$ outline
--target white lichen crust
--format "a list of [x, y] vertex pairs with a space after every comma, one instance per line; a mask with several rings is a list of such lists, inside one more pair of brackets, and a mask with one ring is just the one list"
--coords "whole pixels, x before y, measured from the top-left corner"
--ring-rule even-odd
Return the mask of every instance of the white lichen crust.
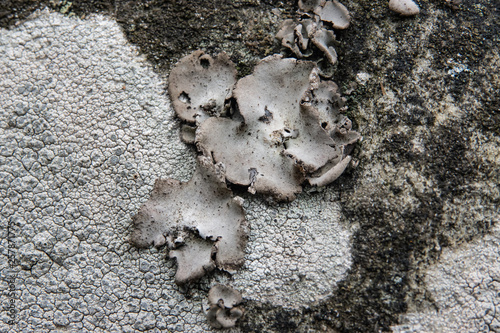
[[[154, 330], [177, 332], [206, 332], [210, 330], [202, 310], [207, 294], [195, 290], [189, 302], [173, 282], [175, 264], [171, 261], [165, 262], [165, 254], [155, 250], [139, 251], [127, 242], [132, 217], [147, 198], [157, 178], [172, 178], [187, 181], [195, 168], [195, 157], [191, 150], [179, 140], [176, 117], [165, 94], [165, 84], [133, 47], [126, 40], [119, 26], [115, 21], [103, 16], [94, 16], [84, 20], [43, 11], [13, 29], [0, 31], [0, 144], [0, 301], [3, 310], [13, 299], [16, 312], [14, 325], [8, 325], [7, 311], [0, 312], [0, 332], [132, 332]], [[9, 280], [14, 288], [14, 298], [9, 298]]]
[[[0, 99], [2, 103], [0, 110], [0, 301], [3, 309], [14, 301], [16, 312], [15, 324], [9, 325], [6, 310], [0, 313], [0, 332], [136, 332], [140, 331], [211, 332], [204, 312], [207, 290], [226, 273], [201, 278], [200, 287], [189, 290], [189, 298], [174, 282], [177, 267], [173, 260], [166, 260], [166, 253], [155, 248], [138, 249], [128, 241], [132, 218], [150, 195], [156, 179], [176, 179], [176, 183], [189, 181], [196, 166], [195, 152], [179, 140], [179, 122], [165, 94], [165, 84], [149, 65], [126, 40], [118, 24], [106, 16], [90, 16], [84, 20], [43, 10], [16, 27], [0, 31]], [[266, 203], [258, 200], [247, 205], [247, 216], [255, 227], [251, 232], [244, 265], [239, 271], [238, 284], [248, 286], [244, 297], [259, 299], [253, 292], [263, 291], [260, 300], [300, 306], [302, 301], [330, 295], [330, 288], [350, 267], [350, 233], [338, 224], [339, 215], [324, 207], [322, 200], [299, 197], [293, 204], [280, 205], [274, 213], [262, 208]], [[306, 229], [308, 251], [294, 257], [290, 247], [303, 233], [296, 225], [299, 206], [313, 222]], [[295, 279], [295, 272], [306, 275], [297, 291], [294, 284], [269, 297], [270, 288], [279, 288], [280, 278]], [[179, 252], [193, 235], [199, 240], [200, 231], [182, 230], [183, 239], [172, 239]], [[152, 239], [155, 244], [170, 241], [162, 235]], [[15, 286], [14, 299], [9, 298], [10, 285]], [[213, 240], [203, 240], [213, 249]], [[183, 253], [174, 252], [178, 261]], [[278, 268], [270, 275], [266, 269]]]
[[357, 227], [343, 222], [337, 193], [332, 188], [325, 188], [324, 193], [300, 194], [292, 203], [269, 204], [255, 196], [245, 201], [246, 218], [251, 226], [247, 246], [253, 250], [245, 255], [245, 266], [232, 275], [232, 286], [241, 291], [244, 298], [278, 305], [288, 308], [298, 308], [311, 305], [332, 295], [338, 281], [343, 279], [352, 263], [351, 250], [351, 238]]

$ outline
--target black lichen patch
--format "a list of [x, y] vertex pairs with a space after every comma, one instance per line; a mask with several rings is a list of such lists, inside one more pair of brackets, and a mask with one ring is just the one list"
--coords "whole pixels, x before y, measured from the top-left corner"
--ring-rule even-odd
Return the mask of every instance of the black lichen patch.
[[240, 327], [243, 332], [300, 332], [304, 330], [298, 327], [303, 326], [306, 322], [305, 318], [310, 317], [304, 315], [304, 310], [295, 310], [285, 309], [267, 304], [262, 304], [258, 302], [249, 301], [244, 305], [247, 310], [244, 320], [240, 323]]
[[30, 15], [37, 9], [44, 7], [47, 1], [37, 1], [15, 0], [4, 0], [0, 2], [0, 28], [8, 28], [13, 26], [18, 22], [23, 20]]
[[115, 14], [118, 21], [122, 26], [129, 40], [138, 45], [155, 67], [161, 70], [167, 70], [181, 57], [192, 51], [200, 48], [211, 54], [215, 54], [224, 51], [231, 55], [231, 59], [241, 68], [249, 65], [248, 60], [255, 62], [258, 58], [263, 57], [277, 50], [271, 37], [277, 28], [278, 18], [270, 11], [275, 7], [281, 7], [284, 12], [290, 11], [293, 5], [289, 0], [277, 3], [250, 1], [214, 1], [210, 0], [169, 2], [154, 0], [149, 2], [124, 1], [119, 3]]

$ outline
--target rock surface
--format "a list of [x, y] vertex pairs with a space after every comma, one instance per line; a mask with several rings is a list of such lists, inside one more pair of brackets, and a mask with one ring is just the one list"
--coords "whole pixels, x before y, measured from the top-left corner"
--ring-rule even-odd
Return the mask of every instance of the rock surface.
[[[165, 84], [149, 65], [125, 39], [116, 22], [100, 15], [82, 20], [43, 10], [11, 31], [3, 29], [0, 35], [1, 73], [0, 95], [3, 103], [0, 119], [1, 147], [0, 160], [1, 184], [0, 189], [2, 222], [0, 301], [4, 309], [14, 300], [15, 321], [9, 325], [8, 312], [1, 312], [0, 330], [15, 332], [24, 330], [46, 332], [54, 330], [124, 332], [158, 330], [205, 332], [210, 330], [203, 311], [208, 289], [219, 280], [226, 280], [226, 275], [220, 272], [202, 280], [200, 284], [185, 291], [174, 284], [175, 264], [165, 260], [166, 252], [155, 250], [137, 250], [128, 243], [131, 220], [148, 197], [156, 178], [172, 178], [187, 182], [195, 168], [195, 152], [180, 141], [178, 123], [165, 93]], [[268, 222], [276, 215], [276, 224], [254, 224], [247, 248], [262, 248], [262, 253], [249, 251], [259, 260], [252, 260], [260, 270], [241, 269], [239, 274], [249, 274], [253, 279], [240, 278], [237, 284], [243, 288], [269, 290], [275, 286], [274, 278], [269, 280], [266, 269], [279, 262], [282, 276], [319, 271], [323, 267], [332, 268], [309, 276], [300, 286], [301, 293], [291, 295], [287, 292], [273, 294], [273, 303], [298, 306], [317, 296], [331, 293], [330, 286], [350, 267], [348, 226], [340, 223], [339, 207], [335, 200], [326, 202], [311, 200], [303, 213], [306, 220], [301, 221], [295, 206], [282, 205], [274, 214], [260, 208], [266, 203], [260, 198], [249, 205], [249, 219]], [[309, 241], [320, 260], [310, 260], [304, 255], [280, 259], [280, 251], [271, 257], [264, 252], [274, 246], [270, 230], [278, 230], [286, 235], [278, 246], [288, 247], [298, 240], [302, 241], [299, 223], [313, 232], [309, 237], [339, 237], [334, 243], [325, 238], [318, 242]], [[336, 213], [325, 219], [320, 214], [330, 209]], [[316, 236], [316, 230], [328, 231]]]
[[435, 306], [421, 306], [417, 311], [411, 312], [402, 316], [400, 325], [392, 327], [393, 331], [397, 333], [424, 332], [432, 332], [438, 328], [441, 333], [464, 332], [495, 332], [500, 330], [500, 318], [497, 314], [500, 310], [500, 302], [499, 298], [500, 288], [500, 228], [496, 227], [491, 234], [460, 247], [445, 249], [441, 254], [439, 261], [428, 268], [425, 274], [425, 282], [431, 295]]
[[[35, 7], [43, 7], [47, 1], [10, 1], [0, 11], [1, 34], [2, 53], [7, 44], [17, 52], [2, 60], [2, 84], [1, 147], [2, 272], [15, 253], [17, 274], [3, 275], [1, 303], [7, 305], [9, 282], [23, 290], [14, 304], [19, 313], [16, 327], [6, 325], [6, 312], [2, 312], [2, 330], [18, 331], [35, 327], [41, 332], [66, 327], [82, 331], [209, 331], [201, 306], [213, 281], [204, 280], [200, 287], [181, 292], [173, 283], [174, 267], [164, 263], [164, 253], [131, 250], [125, 240], [131, 217], [147, 198], [157, 176], [188, 180], [194, 167], [194, 152], [181, 145], [164, 90], [164, 85], [150, 69], [148, 64], [123, 50], [130, 48], [111, 19], [89, 17], [95, 10], [116, 17], [131, 42], [136, 42], [158, 73], [194, 49], [223, 50], [248, 74], [257, 60], [281, 48], [271, 42], [280, 22], [294, 14], [293, 0], [273, 5], [267, 1], [187, 1], [188, 8], [164, 8], [164, 2], [123, 2], [101, 1], [72, 2], [54, 1], [59, 11], [88, 17], [84, 21], [59, 17], [52, 25], [44, 19], [22, 23]], [[325, 272], [318, 271], [310, 255], [294, 255], [287, 239], [298, 240], [293, 232], [278, 243], [275, 229], [298, 225], [293, 209], [306, 207], [299, 198], [296, 206], [280, 205], [275, 222], [272, 214], [247, 218], [252, 226], [249, 243], [261, 239], [268, 253], [277, 242], [276, 250], [287, 249], [299, 268], [298, 282], [278, 285], [276, 277], [286, 274], [293, 280], [295, 270], [277, 257], [248, 253], [246, 261], [264, 269], [242, 270], [241, 287], [265, 292], [260, 300], [248, 291], [241, 331], [319, 331], [364, 332], [397, 329], [399, 323], [411, 326], [413, 317], [434, 332], [454, 315], [458, 324], [478, 313], [486, 323], [493, 323], [490, 301], [476, 298], [461, 282], [462, 270], [470, 266], [470, 253], [494, 259], [493, 225], [498, 223], [499, 143], [499, 3], [491, 0], [421, 2], [421, 14], [410, 20], [388, 14], [387, 2], [342, 1], [353, 17], [350, 27], [337, 35], [338, 60], [334, 75], [349, 108], [348, 115], [365, 139], [352, 156], [359, 164], [321, 194], [301, 193], [314, 207], [305, 226], [315, 228], [306, 240], [319, 251]], [[95, 65], [84, 67], [87, 76], [76, 75], [69, 60], [48, 72], [62, 79], [49, 92], [62, 94], [48, 123], [56, 135], [43, 135], [43, 111], [9, 101], [29, 102], [36, 99], [32, 88], [44, 72], [35, 66], [42, 42], [50, 40], [61, 55], [93, 55]], [[132, 72], [139, 76], [127, 78], [130, 91], [117, 89], [86, 101], [85, 116], [69, 115], [70, 106], [83, 98], [67, 82], [81, 88], [84, 76], [93, 78], [87, 86], [109, 88]], [[132, 109], [139, 117], [127, 116], [140, 146], [137, 163], [129, 151], [135, 148], [119, 127]], [[487, 297], [496, 287], [487, 283], [499, 266], [477, 263], [485, 280], [476, 287]], [[81, 50], [73, 43], [92, 32], [100, 35], [93, 49]], [[83, 137], [65, 140], [54, 124], [64, 128], [69, 121]], [[85, 160], [98, 147], [106, 153], [103, 165]], [[332, 236], [315, 237], [316, 230], [353, 235], [331, 242]], [[468, 305], [458, 308], [445, 296], [453, 292]], [[138, 171], [143, 183], [130, 188], [119, 186], [138, 181], [126, 170]], [[110, 126], [94, 138], [89, 127]], [[341, 223], [315, 218], [338, 214]], [[442, 308], [443, 321], [435, 321], [435, 306]], [[253, 210], [261, 211], [267, 202], [256, 200]], [[434, 285], [431, 278], [448, 279], [447, 284]], [[323, 274], [313, 280], [301, 277], [315, 272]], [[30, 72], [30, 86], [19, 83]], [[117, 107], [101, 119], [99, 111]], [[310, 301], [310, 295], [320, 295], [318, 304]], [[64, 179], [49, 187], [60, 172]], [[137, 169], [126, 169], [131, 160]], [[477, 277], [462, 275], [473, 283]], [[63, 146], [68, 156], [58, 155]], [[219, 20], [212, 19], [223, 13], [227, 16]], [[213, 277], [223, 284], [224, 276]], [[175, 167], [187, 162], [185, 170]], [[316, 206], [320, 200], [327, 210]], [[156, 90], [154, 97], [143, 95]], [[217, 25], [212, 31], [207, 22]], [[273, 270], [278, 263], [283, 270]], [[463, 266], [455, 264], [464, 258]]]

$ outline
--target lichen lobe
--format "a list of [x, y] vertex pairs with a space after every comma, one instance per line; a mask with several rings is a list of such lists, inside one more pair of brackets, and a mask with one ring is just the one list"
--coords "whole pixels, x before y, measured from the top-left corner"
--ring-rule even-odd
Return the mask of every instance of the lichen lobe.
[[220, 53], [217, 57], [213, 58], [202, 51], [198, 50], [180, 60], [170, 73], [168, 91], [177, 114], [181, 119], [190, 123], [194, 123], [196, 118], [203, 119], [209, 116], [217, 116], [223, 113], [225, 100], [229, 97], [236, 81], [236, 72], [235, 65], [230, 61], [228, 56], [224, 53]]
[[232, 183], [249, 187], [249, 192], [269, 194], [279, 201], [291, 201], [302, 189], [302, 183], [308, 178], [321, 176], [325, 166], [337, 164], [346, 157], [347, 147], [357, 141], [360, 137], [358, 132], [341, 128], [347, 118], [341, 114], [343, 101], [337, 91], [337, 87], [332, 81], [321, 81], [315, 63], [273, 55], [264, 59], [256, 66], [253, 74], [239, 80], [232, 95], [238, 106], [239, 118], [211, 117], [198, 127], [195, 140], [198, 148], [204, 155], [225, 166], [227, 180]]
[[242, 200], [237, 197], [233, 197], [232, 192], [226, 186], [224, 181], [224, 170], [218, 165], [214, 165], [204, 157], [199, 157], [197, 169], [191, 180], [185, 183], [170, 179], [157, 181], [155, 185], [150, 198], [140, 209], [137, 215], [133, 219], [133, 228], [130, 239], [131, 243], [139, 247], [162, 246], [166, 244], [170, 250], [170, 257], [177, 259], [178, 269], [176, 275], [176, 283], [181, 284], [196, 280], [216, 267], [229, 271], [239, 268], [243, 263], [244, 251], [247, 239], [247, 225], [241, 205]]
[[241, 294], [236, 290], [228, 286], [218, 284], [212, 287], [209, 292], [208, 297], [209, 304], [210, 306], [207, 313], [207, 320], [210, 325], [215, 328], [229, 328], [234, 327], [236, 323], [243, 315], [245, 311], [244, 311], [243, 307], [239, 306], [243, 300]]

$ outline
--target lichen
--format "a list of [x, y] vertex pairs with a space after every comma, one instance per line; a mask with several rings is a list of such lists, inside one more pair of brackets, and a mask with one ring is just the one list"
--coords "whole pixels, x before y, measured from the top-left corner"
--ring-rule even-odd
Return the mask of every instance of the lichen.
[[[169, 84], [176, 86], [169, 90], [176, 111], [182, 119], [199, 119], [194, 140], [200, 152], [215, 164], [220, 163], [225, 167], [225, 176], [228, 182], [248, 187], [249, 192], [268, 194], [280, 201], [291, 201], [302, 189], [302, 184], [307, 178], [310, 184], [323, 186], [335, 180], [348, 165], [348, 155], [351, 147], [361, 136], [351, 129], [351, 123], [343, 114], [343, 102], [333, 82], [320, 80], [316, 66], [313, 62], [284, 59], [278, 55], [267, 57], [256, 66], [253, 74], [239, 80], [229, 97], [226, 84], [221, 90], [227, 96], [225, 106], [219, 101], [210, 115], [195, 105], [204, 105], [210, 102], [204, 87], [211, 89], [212, 77], [216, 77], [221, 68], [212, 69], [209, 62], [204, 70], [213, 72], [210, 77], [195, 76], [191, 96], [206, 96], [201, 99], [196, 97], [196, 102], [186, 102], [183, 88], [178, 86], [179, 76], [188, 76], [200, 69], [199, 60], [204, 56], [199, 51], [182, 59], [173, 70], [175, 77]], [[232, 72], [232, 65], [227, 63], [221, 74]], [[187, 118], [185, 112], [187, 104], [192, 112]]]
[[199, 157], [197, 170], [189, 182], [183, 183], [172, 179], [162, 180], [157, 180], [150, 198], [133, 218], [133, 229], [130, 240], [134, 245], [141, 247], [148, 247], [153, 246], [160, 247], [166, 244], [170, 250], [170, 257], [177, 259], [178, 269], [176, 275], [176, 284], [183, 284], [197, 280], [216, 267], [229, 271], [233, 271], [242, 265], [247, 236], [246, 223], [241, 205], [243, 199], [233, 196], [231, 191], [226, 187], [224, 180], [224, 171], [221, 165], [214, 165], [206, 157]]

